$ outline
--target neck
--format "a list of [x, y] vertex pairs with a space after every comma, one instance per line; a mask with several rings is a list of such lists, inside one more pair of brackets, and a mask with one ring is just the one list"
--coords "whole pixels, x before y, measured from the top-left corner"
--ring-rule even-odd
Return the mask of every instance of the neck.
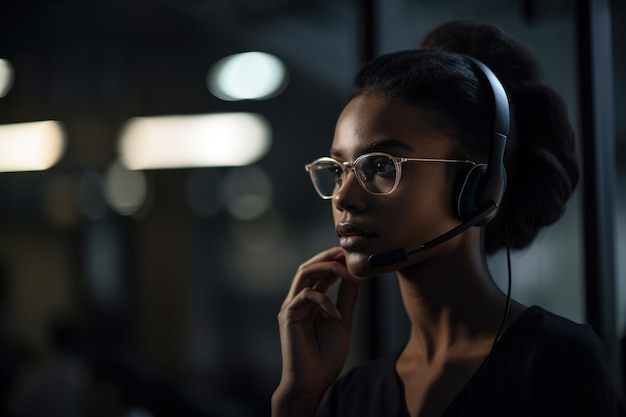
[[459, 355], [482, 356], [489, 348], [497, 332], [505, 310], [506, 298], [494, 282], [488, 270], [484, 256], [476, 250], [474, 245], [464, 244], [463, 240], [452, 247], [441, 252], [441, 256], [433, 256], [399, 272], [398, 276], [404, 304], [411, 323], [411, 335], [404, 354], [420, 357], [427, 362], [434, 360], [438, 357]]

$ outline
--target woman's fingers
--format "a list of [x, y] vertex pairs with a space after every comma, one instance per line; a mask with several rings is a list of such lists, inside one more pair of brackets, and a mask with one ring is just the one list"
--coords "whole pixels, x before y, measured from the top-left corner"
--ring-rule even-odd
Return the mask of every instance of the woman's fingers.
[[327, 295], [311, 288], [305, 288], [300, 292], [296, 298], [296, 303], [301, 300], [303, 302], [310, 303], [318, 306], [330, 317], [338, 320], [342, 320], [342, 316], [340, 312]]
[[325, 293], [337, 279], [352, 280], [356, 281], [360, 279], [350, 274], [345, 265], [343, 250], [339, 247], [334, 247], [318, 254], [307, 261], [300, 266], [294, 279], [286, 300], [287, 302], [294, 297], [305, 288], [309, 287]]
[[300, 322], [310, 317], [312, 312], [311, 307], [320, 307], [328, 317], [344, 322], [347, 328], [350, 328], [352, 321], [352, 317], [358, 293], [358, 289], [359, 283], [347, 280], [342, 280], [339, 287], [336, 304], [322, 291], [308, 287], [304, 288], [294, 297], [284, 303], [282, 312], [285, 322]]
[[[323, 393], [337, 377], [345, 363], [349, 347], [353, 309], [357, 295], [359, 280], [351, 275], [347, 269], [342, 248], [332, 248], [315, 256], [301, 265], [297, 272], [288, 295], [285, 300], [278, 316], [283, 364], [281, 387], [290, 392], [303, 393]], [[329, 288], [339, 280], [336, 304], [328, 295]]]
[[[296, 274], [289, 292], [283, 303], [281, 314], [282, 320], [286, 323], [302, 322], [314, 317], [315, 311], [313, 307], [321, 309], [327, 317], [343, 322], [349, 328], [352, 321], [352, 315], [358, 292], [358, 284], [362, 280], [352, 275], [347, 269], [343, 250], [339, 247], [334, 247], [320, 253], [301, 265]], [[329, 289], [338, 279], [341, 282], [338, 289], [336, 305], [327, 295]]]

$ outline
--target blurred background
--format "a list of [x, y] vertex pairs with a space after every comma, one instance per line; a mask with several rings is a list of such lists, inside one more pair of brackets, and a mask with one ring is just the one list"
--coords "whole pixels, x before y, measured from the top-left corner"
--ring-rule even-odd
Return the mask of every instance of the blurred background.
[[[269, 416], [269, 400], [280, 376], [280, 352], [276, 316], [297, 266], [317, 252], [336, 244], [329, 205], [317, 197], [302, 166], [327, 152], [352, 77], [364, 60], [383, 52], [412, 48], [423, 33], [448, 19], [469, 18], [495, 23], [534, 49], [544, 64], [546, 79], [566, 99], [575, 129], [582, 129], [585, 109], [582, 48], [580, 21], [590, 17], [580, 11], [584, 1], [554, 0], [263, 0], [23, 0], [0, 5], [0, 320], [1, 414], [25, 416]], [[626, 326], [626, 167], [625, 2], [596, 2], [607, 12], [609, 40], [603, 53], [615, 78], [608, 84], [613, 95], [602, 98], [612, 124], [600, 146], [616, 160], [609, 165], [606, 229], [610, 299], [590, 286], [586, 201], [594, 190], [577, 190], [561, 222], [541, 234], [532, 248], [513, 255], [513, 296], [525, 303], [539, 305], [579, 322], [589, 321], [589, 302], [605, 307], [600, 334], [609, 345], [611, 364], [622, 377], [621, 344]], [[365, 288], [359, 301], [349, 365], [397, 348], [403, 341], [406, 326], [392, 278], [380, 277]], [[489, 259], [499, 284], [506, 283], [506, 265], [501, 253]]]

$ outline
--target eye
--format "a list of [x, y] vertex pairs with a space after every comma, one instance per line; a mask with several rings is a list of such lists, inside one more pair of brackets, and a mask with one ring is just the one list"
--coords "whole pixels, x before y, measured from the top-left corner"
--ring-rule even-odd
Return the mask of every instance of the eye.
[[375, 176], [391, 176], [395, 174], [395, 165], [393, 160], [388, 157], [380, 155], [374, 155], [364, 160], [362, 169], [366, 172], [368, 177]]
[[327, 168], [330, 173], [332, 173], [335, 178], [338, 179], [342, 176], [343, 172], [343, 171], [339, 165], [335, 164], [331, 166], [330, 166]]
[[394, 162], [390, 159], [386, 157], [377, 157], [374, 162], [374, 171], [377, 175], [386, 176], [390, 175], [395, 174], [395, 166]]
[[319, 174], [319, 175], [323, 175], [326, 177], [332, 177], [336, 179], [340, 179], [343, 174], [343, 170], [341, 166], [335, 162], [325, 161], [320, 163], [315, 167]]

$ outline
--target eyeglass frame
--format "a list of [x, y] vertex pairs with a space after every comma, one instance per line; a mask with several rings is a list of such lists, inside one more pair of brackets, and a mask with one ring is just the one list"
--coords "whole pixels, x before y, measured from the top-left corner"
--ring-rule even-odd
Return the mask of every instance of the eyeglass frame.
[[[359, 184], [363, 190], [372, 195], [377, 195], [382, 196], [392, 194], [396, 189], [400, 181], [402, 172], [402, 164], [406, 162], [431, 162], [454, 163], [466, 163], [474, 166], [479, 165], [475, 162], [470, 160], [454, 159], [428, 158], [411, 158], [394, 156], [388, 153], [382, 152], [371, 152], [360, 155], [352, 162], [342, 162], [330, 157], [321, 157], [305, 165], [305, 169], [310, 175], [311, 180], [316, 191], [321, 198], [326, 200], [334, 198], [343, 185], [348, 174], [348, 170], [352, 170]], [[392, 188], [389, 192], [379, 193], [373, 192], [367, 189], [362, 179], [356, 172], [355, 165], [361, 160], [373, 156], [382, 156], [387, 157], [394, 162], [396, 175], [395, 182]], [[311, 169], [314, 165], [324, 161], [329, 162], [335, 162], [342, 170], [342, 177], [341, 186], [335, 189], [332, 195], [328, 196], [322, 194], [315, 180], [313, 170]]]

